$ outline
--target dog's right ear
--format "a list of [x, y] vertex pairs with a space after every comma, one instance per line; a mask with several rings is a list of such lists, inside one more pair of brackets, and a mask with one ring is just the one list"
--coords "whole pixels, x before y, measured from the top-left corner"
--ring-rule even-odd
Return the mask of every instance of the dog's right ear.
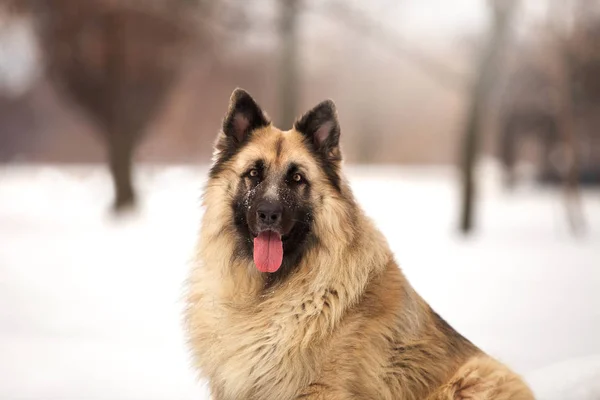
[[268, 126], [270, 122], [260, 107], [252, 97], [244, 90], [240, 88], [236, 88], [233, 92], [230, 98], [229, 109], [223, 121], [222, 132], [229, 140], [231, 145], [238, 146], [244, 142], [255, 129]]
[[263, 127], [267, 127], [270, 123], [269, 119], [256, 102], [246, 91], [240, 88], [236, 88], [233, 92], [230, 98], [229, 107], [228, 111], [223, 120], [222, 128], [216, 141], [213, 156], [213, 165], [210, 171], [210, 176], [213, 177], [219, 174], [227, 163], [247, 141], [255, 130]]

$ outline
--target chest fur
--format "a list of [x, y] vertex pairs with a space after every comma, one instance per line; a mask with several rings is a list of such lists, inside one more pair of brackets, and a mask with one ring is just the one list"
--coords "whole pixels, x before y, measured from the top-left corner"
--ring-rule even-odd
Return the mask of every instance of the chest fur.
[[314, 380], [318, 373], [320, 367], [316, 360], [322, 359], [324, 344], [321, 337], [329, 318], [327, 314], [331, 309], [331, 305], [326, 305], [321, 293], [316, 299], [314, 295], [296, 301], [290, 300], [278, 303], [268, 302], [253, 309], [232, 307], [226, 300], [205, 292], [201, 300], [196, 303], [192, 312], [194, 314], [193, 341], [197, 359], [203, 373], [222, 394], [222, 398], [271, 399], [283, 399], [292, 398], [304, 387]]

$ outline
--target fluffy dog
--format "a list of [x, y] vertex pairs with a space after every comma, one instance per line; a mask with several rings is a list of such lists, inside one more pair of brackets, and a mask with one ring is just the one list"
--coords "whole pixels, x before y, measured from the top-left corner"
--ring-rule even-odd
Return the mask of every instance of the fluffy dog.
[[415, 292], [401, 272], [384, 237], [358, 206], [341, 170], [340, 129], [334, 102], [324, 101], [298, 119], [291, 130], [283, 131], [275, 127], [248, 93], [237, 88], [231, 96], [229, 108], [216, 142], [213, 162], [203, 199], [204, 212], [196, 260], [188, 286], [187, 330], [196, 365], [202, 376], [208, 379], [214, 400], [336, 400], [355, 399], [410, 400], [493, 399], [531, 400], [534, 396], [517, 375], [487, 355], [453, 329]]

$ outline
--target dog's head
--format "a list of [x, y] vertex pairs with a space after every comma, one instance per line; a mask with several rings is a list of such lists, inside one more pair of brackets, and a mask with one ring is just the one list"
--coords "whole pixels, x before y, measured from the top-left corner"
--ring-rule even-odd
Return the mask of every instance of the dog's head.
[[227, 187], [222, 202], [229, 202], [231, 220], [222, 222], [233, 225], [239, 250], [239, 255], [253, 259], [257, 269], [273, 278], [288, 273], [299, 261], [302, 256], [317, 239], [315, 221], [316, 216], [327, 215], [327, 210], [323, 209], [327, 199], [339, 198], [341, 187], [340, 167], [341, 155], [339, 145], [340, 129], [334, 103], [329, 100], [322, 102], [298, 119], [290, 131], [282, 131], [273, 126], [265, 114], [249, 94], [241, 89], [236, 89], [231, 96], [229, 108], [215, 146], [214, 162], [210, 172], [209, 186]]

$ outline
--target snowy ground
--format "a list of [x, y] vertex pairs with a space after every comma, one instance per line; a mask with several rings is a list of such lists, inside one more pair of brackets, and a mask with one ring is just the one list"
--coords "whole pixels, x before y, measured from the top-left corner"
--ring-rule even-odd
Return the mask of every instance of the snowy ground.
[[[116, 223], [105, 214], [111, 197], [110, 183], [103, 167], [45, 167], [0, 168], [0, 400], [182, 400], [207, 398], [205, 387], [194, 379], [180, 328], [181, 284], [187, 272], [200, 217], [199, 196], [206, 168], [146, 166], [137, 172], [144, 203], [140, 215]], [[412, 284], [452, 325], [484, 349], [527, 377], [541, 400], [600, 400], [600, 192], [585, 192], [584, 203], [590, 230], [587, 236], [578, 240], [569, 235], [559, 194], [525, 187], [512, 194], [501, 192], [494, 171], [484, 171], [478, 235], [466, 241], [454, 235], [457, 196], [453, 171], [441, 169], [352, 168], [350, 177], [360, 202], [386, 233], [400, 263]]]

